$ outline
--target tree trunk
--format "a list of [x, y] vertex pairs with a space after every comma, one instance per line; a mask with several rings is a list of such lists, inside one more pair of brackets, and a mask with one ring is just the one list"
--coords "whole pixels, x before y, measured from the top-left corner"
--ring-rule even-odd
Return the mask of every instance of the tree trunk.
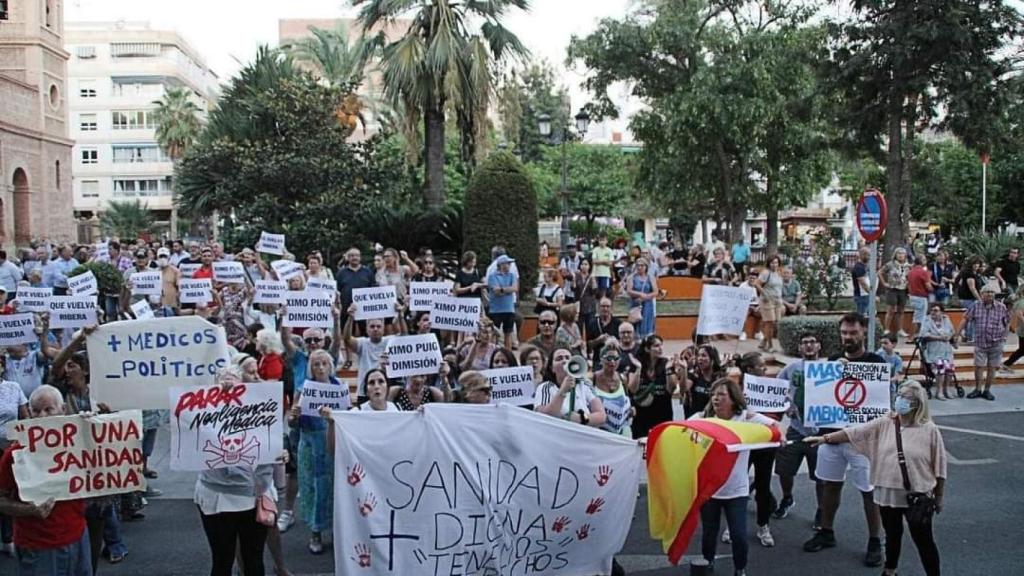
[[887, 172], [887, 187], [886, 194], [888, 222], [884, 237], [884, 244], [883, 261], [889, 261], [895, 249], [905, 243], [906, 231], [906, 225], [902, 220], [903, 192], [901, 188], [902, 180], [902, 166], [903, 162], [902, 147], [903, 92], [898, 85], [892, 88], [888, 108], [888, 149]]
[[[778, 221], [779, 211], [777, 206], [774, 202], [770, 202], [765, 212], [766, 218], [766, 250], [765, 255], [766, 259], [773, 255], [778, 254]], [[769, 178], [767, 183], [768, 195], [771, 197], [773, 186], [773, 180]]]
[[904, 234], [905, 240], [910, 238], [912, 183], [912, 173], [914, 156], [915, 152], [914, 148], [916, 132], [918, 94], [908, 96], [905, 116], [905, 135], [902, 147], [901, 195], [902, 201], [900, 208], [901, 220], [906, 230]]
[[427, 105], [424, 111], [425, 181], [424, 197], [427, 209], [435, 209], [443, 207], [445, 203], [444, 172], [445, 150], [445, 120], [443, 107]]
[[731, 207], [729, 225], [729, 237], [730, 243], [736, 244], [743, 235], [743, 227], [747, 213], [747, 209], [738, 202]]

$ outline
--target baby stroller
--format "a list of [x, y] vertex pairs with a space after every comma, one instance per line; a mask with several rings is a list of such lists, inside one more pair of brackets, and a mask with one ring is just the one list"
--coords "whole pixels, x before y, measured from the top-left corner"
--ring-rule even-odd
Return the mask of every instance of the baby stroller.
[[[936, 376], [931, 363], [926, 359], [924, 341], [919, 337], [914, 339], [915, 347], [904, 371], [904, 374], [909, 375], [915, 359], [920, 356], [921, 369], [920, 373], [924, 378], [923, 386], [925, 387], [929, 399], [933, 398], [933, 390], [936, 380]], [[957, 397], [961, 398], [965, 398], [965, 391], [958, 379], [955, 369], [951, 372], [951, 380], [956, 390]]]

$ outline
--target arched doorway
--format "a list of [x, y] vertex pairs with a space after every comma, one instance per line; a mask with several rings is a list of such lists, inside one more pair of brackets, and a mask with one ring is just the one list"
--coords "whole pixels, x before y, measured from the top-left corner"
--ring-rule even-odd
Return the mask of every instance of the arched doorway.
[[24, 170], [19, 168], [14, 171], [13, 179], [14, 191], [13, 197], [14, 223], [14, 240], [16, 245], [26, 245], [31, 241], [30, 218], [30, 192], [28, 178]]

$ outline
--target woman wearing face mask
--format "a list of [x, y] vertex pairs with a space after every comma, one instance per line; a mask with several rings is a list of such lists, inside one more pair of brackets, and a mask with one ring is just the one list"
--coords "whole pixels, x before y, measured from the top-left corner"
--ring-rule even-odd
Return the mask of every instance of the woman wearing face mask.
[[[941, 432], [931, 419], [925, 390], [917, 381], [907, 381], [900, 388], [891, 413], [867, 423], [819, 436], [808, 437], [804, 441], [815, 445], [851, 443], [855, 450], [867, 456], [871, 463], [871, 481], [874, 486], [873, 499], [878, 504], [886, 536], [885, 540], [886, 554], [884, 575], [893, 576], [898, 568], [905, 519], [927, 576], [940, 575], [940, 561], [938, 549], [933, 538], [931, 516], [918, 517], [910, 513], [908, 497], [911, 493], [924, 493], [934, 499], [934, 513], [940, 513], [943, 505], [944, 485], [947, 474], [947, 459]], [[906, 465], [899, 463], [900, 444]]]
[[[313, 555], [323, 554], [322, 531], [330, 529], [332, 520], [333, 492], [333, 459], [326, 446], [327, 423], [319, 416], [302, 416], [298, 400], [302, 388], [296, 385], [296, 397], [289, 415], [290, 424], [297, 422], [300, 434], [298, 449], [298, 463], [299, 493], [303, 494], [299, 502], [299, 516], [305, 521], [311, 532], [308, 548]], [[347, 409], [349, 404], [349, 389], [334, 376], [334, 361], [329, 352], [321, 349], [313, 351], [308, 358], [307, 380], [338, 386], [342, 394], [343, 409]]]
[[545, 371], [545, 381], [535, 389], [534, 410], [552, 416], [594, 427], [600, 427], [607, 421], [603, 405], [594, 393], [592, 384], [584, 378], [578, 380], [566, 372], [566, 365], [572, 356], [572, 352], [566, 348], [557, 348], [549, 359]]
[[395, 403], [388, 401], [388, 382], [384, 370], [377, 368], [372, 368], [365, 373], [364, 380], [364, 386], [369, 400], [354, 408], [361, 411], [372, 411], [395, 412], [399, 411], [398, 407]]
[[606, 414], [606, 422], [600, 427], [610, 432], [632, 438], [632, 433], [629, 426], [635, 412], [629, 397], [626, 393], [626, 381], [628, 377], [636, 378], [636, 373], [626, 376], [619, 373], [617, 369], [621, 356], [621, 352], [617, 342], [612, 340], [602, 348], [599, 356], [601, 369], [594, 374], [595, 394], [602, 403]]

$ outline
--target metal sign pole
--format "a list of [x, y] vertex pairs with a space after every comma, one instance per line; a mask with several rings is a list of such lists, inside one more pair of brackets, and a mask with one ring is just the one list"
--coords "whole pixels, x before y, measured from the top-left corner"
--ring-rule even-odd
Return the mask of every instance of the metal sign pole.
[[878, 241], [869, 243], [870, 257], [868, 269], [869, 285], [868, 328], [867, 343], [867, 351], [871, 352], [875, 350], [875, 340], [877, 320], [877, 307], [876, 303], [877, 285], [877, 265]]

